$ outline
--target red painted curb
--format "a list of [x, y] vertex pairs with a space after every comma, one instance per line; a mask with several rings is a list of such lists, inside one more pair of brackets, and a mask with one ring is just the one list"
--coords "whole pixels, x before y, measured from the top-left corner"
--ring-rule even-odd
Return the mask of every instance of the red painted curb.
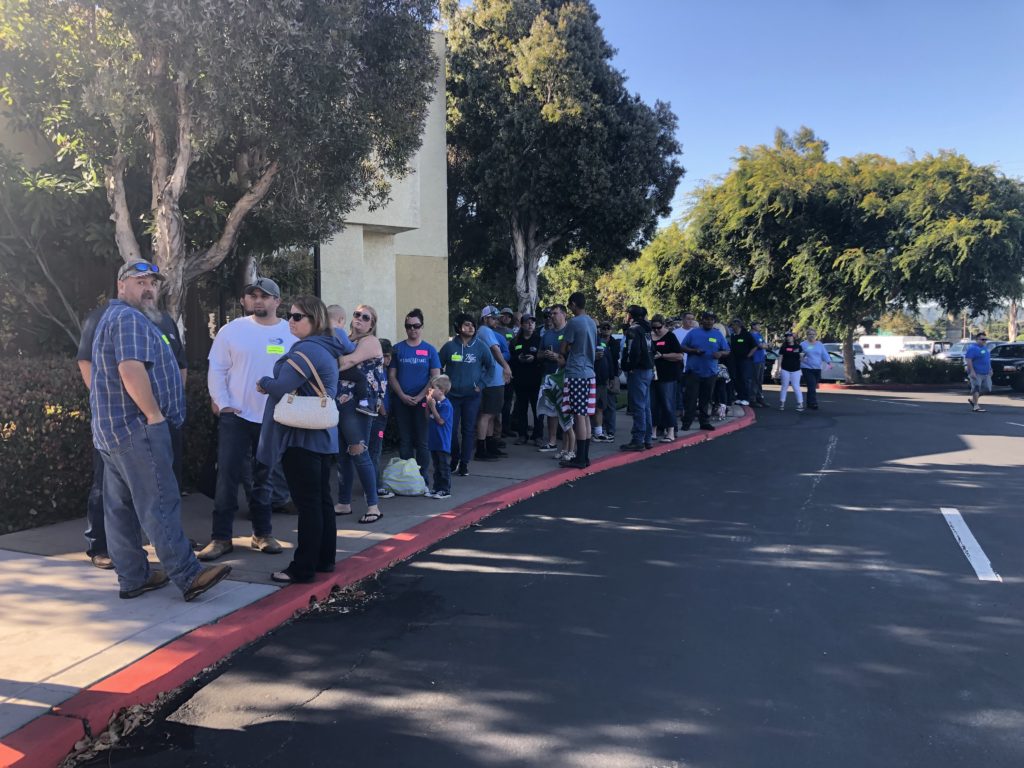
[[892, 391], [925, 392], [946, 391], [967, 389], [964, 385], [955, 383], [941, 384], [853, 384], [828, 383], [820, 383], [817, 388], [823, 390], [875, 391]]
[[53, 715], [44, 715], [0, 740], [0, 768], [51, 768], [59, 763], [82, 737], [85, 723], [94, 735], [104, 731], [116, 712], [136, 704], [153, 702], [159, 693], [177, 688], [202, 671], [308, 609], [311, 600], [324, 600], [335, 587], [347, 587], [410, 557], [453, 534], [497, 512], [537, 494], [590, 475], [705, 442], [754, 424], [753, 410], [746, 407], [744, 415], [712, 432], [698, 432], [640, 453], [621, 452], [596, 459], [587, 470], [558, 469], [474, 499], [415, 526], [342, 561], [334, 573], [321, 576], [313, 583], [286, 587], [240, 609], [212, 624], [204, 625], [176, 639], [53, 708]]

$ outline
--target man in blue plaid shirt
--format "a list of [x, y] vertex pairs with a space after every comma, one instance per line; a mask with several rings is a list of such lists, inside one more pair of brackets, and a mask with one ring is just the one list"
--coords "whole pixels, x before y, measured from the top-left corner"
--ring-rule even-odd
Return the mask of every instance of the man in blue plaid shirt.
[[[198, 597], [228, 575], [231, 566], [201, 567], [182, 528], [180, 493], [173, 469], [173, 451], [168, 423], [180, 428], [185, 416], [184, 390], [176, 358], [159, 330], [145, 315], [146, 306], [153, 304], [164, 277], [155, 264], [135, 259], [120, 268], [117, 284], [118, 294], [98, 324], [93, 345], [90, 402], [93, 440], [104, 461], [104, 504], [108, 549], [118, 576], [121, 598], [130, 599], [174, 582], [188, 601]], [[144, 530], [166, 571], [151, 569], [142, 542]]]

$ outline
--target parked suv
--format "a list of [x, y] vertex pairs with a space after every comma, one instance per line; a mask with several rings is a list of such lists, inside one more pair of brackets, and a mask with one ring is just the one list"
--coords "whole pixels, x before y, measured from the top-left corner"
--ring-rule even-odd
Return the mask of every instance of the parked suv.
[[991, 359], [993, 383], [999, 385], [1012, 387], [1016, 392], [1024, 392], [1024, 343], [1002, 343], [991, 347]]

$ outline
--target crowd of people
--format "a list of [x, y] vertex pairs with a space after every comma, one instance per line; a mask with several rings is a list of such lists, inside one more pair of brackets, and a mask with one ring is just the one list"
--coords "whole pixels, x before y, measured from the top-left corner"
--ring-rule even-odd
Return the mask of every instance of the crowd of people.
[[[383, 517], [379, 501], [395, 495], [382, 479], [382, 445], [389, 418], [397, 426], [399, 459], [415, 461], [430, 499], [450, 498], [452, 476], [468, 476], [472, 462], [496, 462], [507, 457], [507, 438], [555, 456], [563, 468], [589, 467], [591, 442], [614, 442], [621, 389], [633, 424], [621, 451], [647, 451], [657, 441], [669, 443], [695, 424], [710, 431], [732, 404], [764, 406], [763, 381], [767, 346], [760, 324], [733, 319], [726, 329], [711, 312], [666, 317], [632, 304], [624, 312], [621, 335], [588, 314], [586, 297], [579, 292], [535, 315], [487, 305], [478, 316], [457, 315], [451, 338], [438, 349], [424, 340], [424, 312], [412, 308], [404, 317], [405, 339], [395, 344], [377, 337], [378, 312], [370, 305], [357, 305], [348, 324], [345, 309], [312, 296], [295, 297], [282, 320], [280, 287], [263, 276], [246, 286], [240, 299], [243, 315], [218, 330], [209, 354], [208, 386], [211, 407], [218, 420], [216, 479], [209, 541], [202, 546], [185, 538], [180, 518], [181, 442], [187, 365], [173, 320], [156, 308], [162, 275], [154, 264], [140, 260], [123, 265], [118, 274], [117, 297], [87, 317], [78, 357], [84, 383], [89, 387], [94, 447], [94, 477], [88, 505], [87, 552], [96, 567], [116, 569], [122, 598], [132, 598], [174, 582], [189, 601], [229, 575], [230, 565], [202, 565], [232, 553], [240, 487], [248, 497], [252, 550], [273, 555], [284, 551], [273, 532], [273, 511], [298, 513], [297, 540], [290, 565], [270, 577], [280, 583], [307, 582], [335, 567], [336, 517], [353, 514], [354, 479], [358, 475], [366, 507], [357, 522], [371, 525]], [[802, 411], [801, 377], [807, 387], [807, 407], [816, 409], [815, 384], [828, 355], [812, 330], [801, 344], [787, 333], [778, 357], [782, 377], [781, 408], [791, 387]], [[299, 425], [285, 417], [296, 397], [332, 405], [326, 421]], [[165, 569], [150, 569], [143, 546], [148, 538]]]

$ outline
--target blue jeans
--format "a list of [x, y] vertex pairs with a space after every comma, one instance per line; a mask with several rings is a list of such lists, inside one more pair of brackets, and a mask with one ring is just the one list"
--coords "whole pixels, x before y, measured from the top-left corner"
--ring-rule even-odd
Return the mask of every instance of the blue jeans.
[[[261, 428], [260, 424], [248, 421], [233, 413], [219, 415], [218, 434], [218, 469], [213, 514], [212, 539], [228, 540], [232, 538], [234, 516], [238, 509], [238, 487], [244, 476], [246, 465], [256, 453]], [[270, 468], [256, 461], [252, 473], [253, 484], [249, 504], [254, 536], [268, 536], [272, 534]]]
[[603, 427], [605, 434], [614, 435], [616, 429], [617, 415], [617, 407], [618, 395], [616, 392], [612, 392], [610, 386], [606, 390], [606, 401], [602, 405], [604, 411], [603, 422]]
[[821, 369], [801, 368], [802, 377], [807, 391], [806, 400], [808, 407], [817, 407], [817, 387], [820, 382]]
[[481, 394], [477, 392], [471, 395], [456, 395], [449, 393], [448, 397], [453, 407], [452, 446], [452, 457], [458, 457], [460, 462], [468, 465], [474, 454], [475, 448], [477, 418], [481, 400]]
[[399, 435], [399, 455], [401, 459], [415, 458], [424, 479], [428, 483], [428, 473], [430, 465], [430, 453], [427, 447], [427, 435], [428, 427], [427, 412], [422, 403], [415, 406], [409, 406], [402, 402], [395, 396], [393, 402]]
[[93, 447], [93, 471], [92, 484], [87, 499], [87, 527], [84, 533], [88, 547], [86, 553], [89, 557], [108, 554], [104, 522], [103, 479], [105, 472], [105, 463], [99, 450]]
[[147, 555], [143, 547], [143, 531], [155, 548], [158, 558], [172, 581], [184, 593], [202, 569], [182, 528], [180, 491], [173, 472], [173, 452], [170, 428], [166, 423], [144, 426], [132, 434], [129, 440], [114, 451], [101, 451], [105, 467], [103, 490], [104, 518], [109, 553], [114, 563], [121, 591], [129, 591], [141, 587], [151, 575]]
[[631, 438], [632, 444], [645, 444], [653, 441], [652, 429], [650, 401], [650, 391], [653, 374], [653, 369], [639, 369], [627, 372], [627, 408], [633, 419]]
[[[375, 417], [356, 411], [356, 401], [351, 399], [341, 405], [339, 417], [339, 504], [351, 504], [355, 473], [358, 473], [367, 505], [374, 506], [378, 504], [377, 472], [368, 449], [370, 434], [370, 429]], [[366, 449], [355, 455], [348, 452], [348, 447], [362, 444]]]
[[658, 381], [654, 382], [654, 394], [652, 400], [652, 411], [654, 427], [658, 429], [674, 429], [676, 425], [676, 381]]
[[378, 489], [383, 486], [381, 459], [384, 439], [387, 423], [387, 417], [378, 415], [372, 420], [368, 449], [375, 469]]

